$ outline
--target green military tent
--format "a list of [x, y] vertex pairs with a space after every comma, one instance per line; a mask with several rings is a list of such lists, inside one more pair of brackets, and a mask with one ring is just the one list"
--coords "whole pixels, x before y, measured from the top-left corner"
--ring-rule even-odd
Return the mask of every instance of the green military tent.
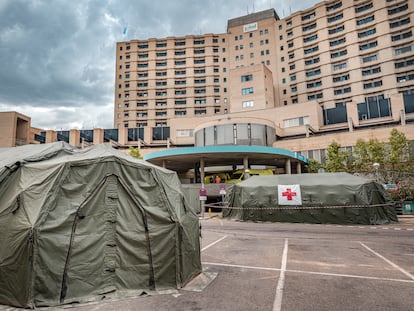
[[[223, 217], [244, 220], [280, 222], [326, 223], [343, 224], [384, 224], [398, 221], [393, 204], [382, 186], [374, 181], [345, 173], [324, 173], [322, 174], [301, 174], [289, 175], [255, 176], [241, 183], [235, 185], [228, 191], [226, 199], [228, 207], [223, 210]], [[300, 200], [295, 202], [294, 198], [300, 196]], [[284, 193], [282, 189], [288, 189]], [[293, 191], [294, 186], [297, 190]]]
[[105, 145], [99, 145], [80, 150], [63, 143], [49, 144], [0, 149], [0, 303], [21, 307], [48, 306], [138, 295], [143, 292], [154, 292], [165, 289], [180, 288], [201, 272], [198, 218], [184, 199], [176, 173], [133, 158]]

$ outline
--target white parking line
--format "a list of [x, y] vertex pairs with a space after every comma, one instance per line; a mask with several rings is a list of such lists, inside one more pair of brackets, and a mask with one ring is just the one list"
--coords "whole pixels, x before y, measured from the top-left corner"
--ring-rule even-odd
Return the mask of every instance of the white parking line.
[[261, 270], [276, 271], [280, 271], [280, 269], [276, 268], [261, 267], [255, 266], [249, 266], [232, 264], [218, 263], [206, 262], [202, 262], [202, 264], [209, 265], [220, 266], [237, 268], [250, 269]]
[[276, 295], [273, 306], [273, 311], [281, 311], [283, 293], [284, 287], [285, 275], [287, 263], [288, 245], [288, 239], [286, 238], [285, 240], [283, 252], [282, 256], [282, 260], [279, 279], [277, 286], [276, 293]]
[[[388, 278], [376, 277], [358, 275], [342, 274], [332, 273], [320, 272], [286, 269], [285, 272], [289, 273], [308, 274], [326, 276], [343, 277], [348, 278], [352, 278], [370, 280], [389, 281], [407, 283], [414, 283], [414, 280]], [[218, 263], [208, 262], [202, 262], [203, 265], [221, 266], [226, 267], [235, 268], [252, 269], [256, 270], [277, 271], [281, 271], [281, 269], [275, 268], [264, 267], [254, 266], [249, 266], [233, 264]]]
[[414, 276], [402, 268], [397, 265], [380, 254], [376, 252], [364, 244], [365, 243], [359, 242], [362, 246], [377, 256], [385, 261], [392, 266], [400, 271], [407, 276], [413, 280], [414, 280]]
[[213, 242], [201, 249], [201, 252], [218, 243], [227, 237], [227, 235], [223, 236], [223, 237], [219, 239], [214, 242]]
[[363, 276], [358, 275], [340, 274], [333, 273], [317, 272], [310, 271], [296, 270], [287, 270], [287, 272], [292, 273], [312, 274], [314, 275], [331, 276], [340, 277], [353, 278], [371, 280], [392, 281], [397, 282], [410, 283], [414, 283], [414, 281], [412, 280], [401, 279], [383, 278], [379, 277]]

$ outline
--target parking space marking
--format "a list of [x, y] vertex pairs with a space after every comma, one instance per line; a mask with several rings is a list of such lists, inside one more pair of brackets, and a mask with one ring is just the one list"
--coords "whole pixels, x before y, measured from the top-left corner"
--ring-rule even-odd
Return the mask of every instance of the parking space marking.
[[392, 266], [397, 269], [408, 277], [414, 280], [414, 276], [407, 271], [402, 268], [396, 264], [386, 258], [380, 254], [376, 252], [364, 244], [365, 243], [359, 242], [361, 245], [369, 251], [385, 261], [386, 262]]
[[396, 282], [409, 283], [414, 283], [414, 280], [399, 279], [385, 278], [378, 277], [364, 276], [359, 275], [341, 274], [332, 273], [320, 272], [307, 271], [299, 270], [285, 270], [289, 273], [296, 273], [309, 274], [327, 276], [344, 277], [349, 278], [353, 278], [371, 280], [392, 281]]
[[[340, 277], [351, 278], [371, 280], [388, 281], [406, 283], [414, 283], [414, 280], [388, 278], [376, 277], [358, 275], [344, 274], [332, 273], [297, 270], [285, 269], [287, 270], [284, 272], [291, 273], [306, 274], [326, 276]], [[249, 266], [233, 264], [218, 263], [208, 262], [202, 262], [203, 265], [220, 266], [234, 268], [239, 268], [259, 270], [276, 271], [281, 271], [281, 269], [277, 268], [262, 267], [254, 266]]]
[[222, 237], [214, 242], [213, 242], [201, 249], [201, 253], [202, 252], [212, 246], [218, 243], [227, 237], [227, 235], [226, 235]]
[[207, 265], [219, 266], [237, 268], [250, 269], [259, 270], [278, 271], [280, 271], [280, 269], [278, 268], [260, 267], [256, 266], [251, 266], [232, 264], [219, 263], [207, 262], [202, 262], [202, 264]]
[[284, 287], [285, 276], [287, 263], [288, 245], [288, 239], [286, 238], [285, 240], [283, 252], [282, 256], [282, 260], [280, 272], [279, 280], [277, 285], [276, 294], [273, 306], [273, 311], [281, 311], [283, 293]]

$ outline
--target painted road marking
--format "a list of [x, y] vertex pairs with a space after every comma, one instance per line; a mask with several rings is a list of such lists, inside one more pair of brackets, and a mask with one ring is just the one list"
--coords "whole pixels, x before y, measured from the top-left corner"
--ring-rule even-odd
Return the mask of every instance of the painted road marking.
[[273, 311], [281, 311], [283, 293], [284, 287], [285, 276], [287, 263], [288, 245], [288, 239], [286, 238], [285, 240], [283, 252], [282, 256], [282, 260], [279, 279], [277, 286], [276, 293], [276, 295], [273, 306]]
[[227, 235], [226, 235], [222, 237], [214, 242], [213, 242], [201, 249], [201, 252], [218, 243], [227, 237]]
[[414, 276], [396, 264], [386, 258], [380, 254], [376, 252], [364, 244], [365, 243], [359, 242], [361, 245], [372, 253], [374, 254], [385, 261], [392, 266], [397, 269], [404, 274], [413, 280], [414, 280]]
[[[308, 274], [326, 276], [352, 278], [370, 280], [389, 281], [407, 283], [414, 283], [414, 280], [388, 278], [376, 277], [358, 275], [346, 274], [331, 273], [321, 272], [307, 271], [299, 270], [292, 270], [286, 269], [285, 272], [289, 273]], [[263, 267], [253, 266], [249, 266], [233, 264], [218, 263], [208, 262], [202, 262], [203, 265], [218, 266], [228, 267], [233, 268], [238, 268], [258, 270], [273, 271], [281, 271], [281, 269], [275, 268]]]
[[260, 270], [276, 271], [280, 271], [280, 269], [278, 268], [261, 267], [257, 266], [251, 266], [232, 264], [219, 263], [207, 262], [202, 262], [202, 264], [207, 265], [219, 266], [235, 268], [249, 269]]

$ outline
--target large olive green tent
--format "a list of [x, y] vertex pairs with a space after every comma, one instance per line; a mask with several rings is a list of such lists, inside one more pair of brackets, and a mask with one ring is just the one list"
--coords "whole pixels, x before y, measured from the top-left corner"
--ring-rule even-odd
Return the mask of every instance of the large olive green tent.
[[[223, 212], [223, 217], [232, 218], [242, 220], [281, 222], [325, 223], [346, 224], [384, 224], [398, 221], [394, 208], [382, 186], [374, 181], [345, 173], [324, 173], [322, 174], [300, 174], [290, 175], [256, 176], [233, 186], [228, 192], [226, 199], [228, 206]], [[300, 200], [294, 200], [300, 196]]]
[[201, 271], [198, 217], [185, 202], [176, 173], [133, 158], [107, 146], [100, 145], [80, 150], [75, 149], [64, 143], [49, 144], [0, 149], [0, 303], [22, 307], [47, 306], [104, 299], [110, 297], [124, 297], [152, 291], [182, 287]]

